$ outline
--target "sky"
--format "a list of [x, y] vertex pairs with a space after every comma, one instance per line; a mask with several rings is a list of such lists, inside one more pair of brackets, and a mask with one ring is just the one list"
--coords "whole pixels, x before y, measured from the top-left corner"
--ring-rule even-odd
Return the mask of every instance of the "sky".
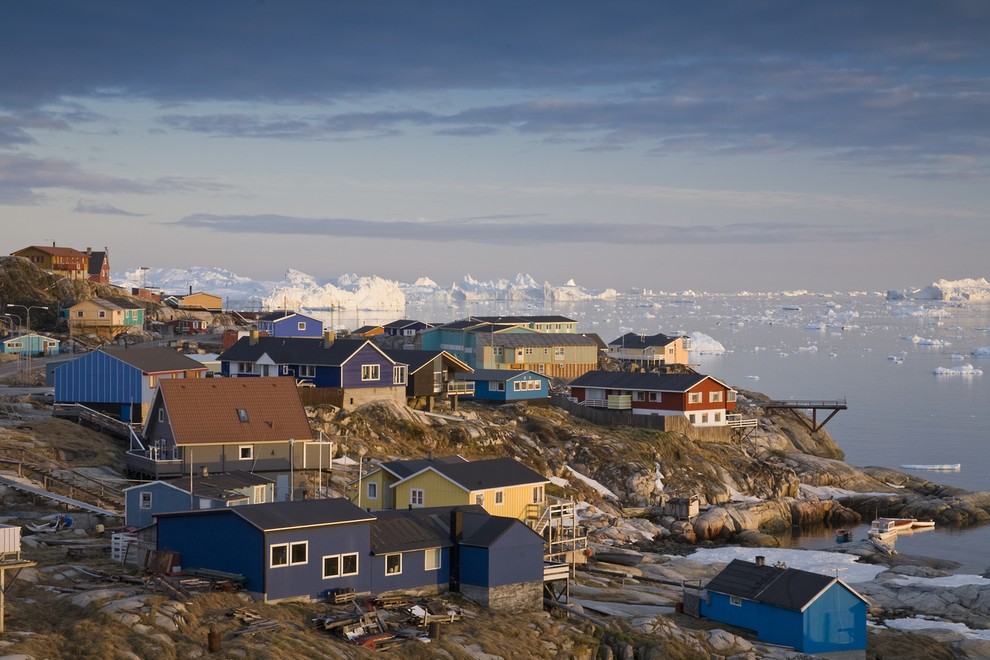
[[254, 279], [280, 279], [290, 267], [322, 279], [353, 273], [410, 282], [425, 275], [440, 283], [528, 274], [552, 284], [673, 291], [884, 290], [990, 275], [990, 4], [982, 0], [778, 2], [569, 2], [174, 0], [168, 2], [8, 0], [0, 26], [0, 213], [6, 254], [33, 244], [109, 250], [111, 269], [220, 267]]

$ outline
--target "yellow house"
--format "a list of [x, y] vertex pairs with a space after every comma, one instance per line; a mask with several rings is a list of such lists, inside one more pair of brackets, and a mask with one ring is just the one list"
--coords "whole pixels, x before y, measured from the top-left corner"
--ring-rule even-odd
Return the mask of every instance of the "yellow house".
[[95, 335], [107, 341], [113, 340], [116, 336], [132, 327], [143, 328], [145, 310], [143, 306], [123, 297], [107, 297], [105, 298], [94, 298], [80, 302], [69, 308], [68, 315], [69, 330], [71, 335], [88, 334]]
[[195, 292], [181, 297], [178, 305], [180, 309], [197, 310], [201, 310], [213, 312], [218, 312], [222, 311], [222, 297], [213, 294], [202, 292]]
[[545, 487], [549, 480], [512, 458], [501, 458], [476, 461], [468, 461], [457, 456], [385, 462], [362, 477], [352, 501], [370, 511], [476, 504], [482, 506], [491, 515], [516, 518], [524, 521], [538, 519], [546, 504]]
[[568, 333], [510, 332], [490, 334], [479, 333], [476, 339], [476, 364], [484, 364], [485, 368], [519, 370], [528, 370], [554, 378], [573, 379], [598, 368], [599, 347], [595, 340], [584, 335]]
[[645, 368], [661, 365], [680, 364], [685, 365], [689, 364], [689, 353], [691, 349], [691, 339], [686, 336], [668, 336], [661, 333], [649, 336], [632, 333], [627, 333], [608, 344], [607, 356], [622, 361], [636, 363]]

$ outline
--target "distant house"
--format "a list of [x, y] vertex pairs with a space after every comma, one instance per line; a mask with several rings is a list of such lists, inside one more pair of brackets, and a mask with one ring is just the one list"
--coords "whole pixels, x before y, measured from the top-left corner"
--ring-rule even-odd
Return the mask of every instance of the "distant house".
[[287, 310], [278, 310], [263, 314], [257, 319], [256, 324], [258, 332], [273, 337], [297, 337], [320, 338], [324, 336], [324, 323], [317, 318], [293, 311]]
[[456, 374], [455, 379], [468, 383], [473, 383], [473, 399], [498, 403], [525, 402], [546, 402], [550, 396], [551, 382], [548, 376], [528, 370], [488, 369], [477, 369], [470, 373]]
[[179, 335], [204, 334], [208, 331], [208, 322], [203, 319], [188, 317], [169, 320], [164, 323], [172, 334]]
[[237, 470], [276, 474], [279, 500], [288, 496], [290, 471], [295, 467], [306, 466], [308, 454], [317, 450], [309, 446], [314, 438], [294, 380], [289, 378], [242, 379], [205, 378], [193, 380], [162, 380], [144, 426], [142, 445], [131, 447], [124, 458], [129, 472], [152, 478], [173, 477], [185, 474], [220, 473]]
[[54, 246], [30, 246], [11, 253], [11, 256], [19, 256], [27, 259], [39, 267], [60, 276], [72, 279], [87, 280], [90, 274], [89, 263], [89, 255], [72, 248], [58, 247]]
[[214, 313], [222, 312], [223, 302], [221, 297], [214, 294], [203, 292], [191, 292], [181, 297], [178, 305], [179, 309], [188, 310], [204, 311]]
[[433, 327], [433, 325], [426, 322], [408, 319], [401, 319], [383, 325], [384, 335], [389, 337], [398, 336], [413, 338], [420, 332]]
[[61, 343], [58, 339], [33, 333], [8, 338], [1, 343], [2, 348], [2, 352], [6, 354], [15, 354], [35, 356], [44, 356], [59, 355]]
[[577, 333], [577, 321], [560, 315], [512, 315], [508, 316], [471, 316], [472, 319], [488, 323], [499, 324], [509, 323], [519, 325], [538, 332], [547, 333], [557, 333], [572, 334]]
[[90, 248], [87, 248], [88, 260], [88, 279], [93, 282], [103, 284], [111, 284], [110, 274], [109, 254], [105, 246], [104, 251], [94, 251]]
[[455, 381], [455, 375], [468, 373], [472, 371], [470, 367], [445, 351], [384, 349], [385, 354], [398, 363], [408, 363], [408, 371], [406, 391], [407, 405], [432, 411], [436, 398], [449, 395], [468, 396], [473, 394], [473, 389], [464, 386], [468, 381]]
[[239, 339], [219, 356], [223, 375], [235, 378], [281, 375], [294, 377], [297, 381], [327, 390], [328, 402], [343, 408], [352, 408], [371, 401], [389, 400], [405, 404], [408, 365], [394, 360], [368, 339], [334, 339], [328, 335], [324, 339], [261, 337], [254, 335]]
[[492, 515], [505, 516], [522, 520], [539, 518], [546, 503], [545, 488], [549, 480], [516, 460], [508, 457], [473, 461], [468, 461], [458, 455], [433, 458], [402, 460], [384, 462], [360, 479], [356, 494], [351, 498], [361, 506], [372, 511], [443, 506], [478, 505]]
[[331, 589], [352, 589], [359, 592], [371, 592], [371, 525], [375, 517], [343, 498], [283, 502], [157, 515], [157, 549], [178, 552], [183, 566], [217, 570], [244, 575], [247, 592], [266, 602], [323, 599]]
[[661, 365], [678, 364], [686, 365], [689, 361], [689, 352], [691, 348], [691, 338], [686, 336], [669, 336], [659, 333], [650, 336], [627, 333], [609, 343], [607, 356], [625, 362], [634, 363], [647, 369]]
[[53, 369], [52, 374], [56, 403], [76, 403], [131, 423], [140, 423], [144, 420], [160, 382], [172, 379], [198, 379], [205, 375], [206, 367], [172, 349], [160, 347], [142, 348], [103, 347], [63, 363]]
[[793, 648], [800, 652], [823, 657], [864, 658], [867, 642], [867, 600], [838, 577], [790, 568], [767, 567], [759, 557], [756, 563], [735, 559], [708, 583], [700, 596], [700, 614], [710, 619], [753, 631], [761, 641]]
[[383, 335], [385, 331], [384, 326], [378, 325], [364, 325], [350, 332], [348, 336], [353, 337], [370, 337]]
[[528, 327], [524, 317], [503, 317], [508, 320], [483, 321], [473, 318], [452, 322], [421, 332], [418, 345], [425, 350], [445, 350], [475, 369], [497, 369], [530, 370], [553, 377], [573, 378], [598, 367], [598, 343], [592, 338], [581, 334], [562, 332], [541, 332]]
[[621, 410], [643, 415], [684, 416], [693, 426], [726, 426], [729, 421], [728, 416], [735, 411], [737, 392], [726, 384], [710, 376], [695, 373], [683, 374], [670, 374], [650, 372], [623, 372], [591, 371], [572, 381], [569, 386], [571, 399], [584, 406], [614, 410]]
[[68, 323], [70, 335], [94, 335], [105, 341], [113, 341], [118, 335], [132, 329], [143, 329], [145, 319], [145, 309], [142, 305], [124, 297], [104, 297], [85, 300], [70, 307], [68, 311]]
[[228, 474], [195, 475], [190, 478], [146, 482], [124, 489], [125, 503], [125, 525], [129, 527], [142, 528], [152, 524], [154, 516], [163, 513], [264, 503], [275, 501], [274, 482], [266, 477], [243, 471], [235, 471]]

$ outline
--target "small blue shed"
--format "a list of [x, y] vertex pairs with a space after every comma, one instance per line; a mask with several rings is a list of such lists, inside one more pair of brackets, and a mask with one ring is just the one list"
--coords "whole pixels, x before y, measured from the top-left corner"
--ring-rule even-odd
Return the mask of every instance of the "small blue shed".
[[847, 658], [864, 656], [867, 642], [866, 619], [867, 601], [846, 583], [836, 577], [790, 568], [766, 566], [760, 557], [756, 563], [735, 559], [706, 585], [700, 603], [700, 614], [708, 618], [753, 631], [762, 641], [791, 647], [803, 653], [841, 656]]
[[266, 602], [321, 599], [332, 589], [351, 588], [357, 591], [371, 591], [370, 542], [370, 526], [375, 517], [343, 498], [279, 502], [219, 509], [163, 514], [157, 516], [157, 550], [178, 552], [182, 566], [204, 568], [240, 574], [246, 577], [245, 589]]
[[528, 370], [477, 369], [473, 372], [456, 374], [454, 379], [474, 382], [474, 399], [505, 403], [520, 401], [546, 401], [550, 395], [550, 377]]

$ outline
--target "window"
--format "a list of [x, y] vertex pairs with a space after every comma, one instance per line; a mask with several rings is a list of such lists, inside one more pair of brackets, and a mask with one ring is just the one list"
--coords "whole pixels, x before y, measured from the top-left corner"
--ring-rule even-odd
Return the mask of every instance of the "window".
[[369, 364], [367, 365], [362, 365], [361, 370], [361, 381], [376, 381], [380, 380], [380, 365], [374, 364]]
[[84, 313], [82, 310], [78, 310], [76, 313], [76, 317], [78, 318], [82, 318], [84, 317]]
[[315, 377], [316, 373], [315, 365], [299, 365], [298, 369], [300, 377]]
[[155, 388], [157, 384], [157, 380], [156, 376], [152, 375], [153, 376], [149, 376], [149, 388]]
[[292, 565], [299, 565], [306, 564], [308, 560], [308, 542], [302, 541], [293, 543], [273, 544], [270, 548], [270, 567], [274, 568]]
[[703, 413], [702, 416], [702, 424], [707, 424], [709, 420], [709, 414], [707, 413]]
[[525, 348], [525, 355], [530, 356], [528, 355], [533, 355], [534, 349], [530, 347], [526, 347], [528, 348]]
[[252, 444], [247, 446], [239, 446], [238, 450], [238, 454], [239, 460], [253, 460], [253, 448]]
[[264, 503], [266, 499], [266, 489], [264, 485], [255, 485], [253, 491], [253, 503], [255, 504]]
[[730, 605], [737, 606], [742, 606], [742, 600], [740, 597], [736, 596], [730, 596], [729, 599]]
[[691, 424], [695, 424], [696, 422], [696, 415], [694, 414], [690, 414], [689, 417], [689, 421]]
[[374, 482], [369, 482], [367, 485], [367, 498], [371, 500], [377, 499], [378, 484]]
[[494, 346], [492, 349], [493, 356], [498, 357], [502, 357], [504, 354], [504, 348], [501, 346]]
[[304, 542], [290, 543], [290, 565], [298, 565], [307, 563], [308, 547], [308, 542]]
[[730, 402], [736, 402], [736, 398], [737, 392], [733, 390], [728, 390], [727, 393], [727, 401]]
[[281, 373], [286, 376], [289, 372], [289, 366], [287, 365], [282, 365], [281, 368]]
[[554, 347], [554, 360], [565, 360], [565, 351], [564, 347]]
[[541, 363], [537, 365], [537, 372], [541, 374], [545, 373], [545, 365]]
[[104, 310], [99, 310], [98, 313], [98, 318], [102, 319], [105, 318], [106, 318], [106, 311]]
[[324, 579], [356, 575], [358, 571], [358, 553], [349, 553], [338, 555], [323, 556], [323, 577]]
[[694, 404], [698, 404], [702, 402], [702, 395], [698, 391], [693, 393], [689, 393], [689, 403]]
[[633, 395], [633, 400], [638, 401], [644, 401], [645, 399], [645, 393], [641, 391], [636, 391]]
[[305, 331], [306, 329], [306, 322], [304, 321], [301, 321], [297, 322], [297, 330], [300, 331]]
[[720, 412], [716, 412], [715, 414], [714, 412], [714, 421], [717, 422], [721, 422], [721, 414]]
[[497, 392], [505, 392], [505, 383], [498, 381], [489, 381], [489, 390]]
[[656, 402], [659, 400], [658, 393], [656, 392], [650, 392], [649, 395], [648, 400], [652, 402]]
[[152, 509], [152, 498], [153, 494], [150, 492], [140, 492], [140, 509]]
[[424, 490], [420, 488], [413, 488], [409, 490], [410, 494], [410, 505], [420, 507], [424, 506], [425, 497], [424, 496]]
[[713, 403], [722, 402], [722, 391], [714, 391], [709, 393], [709, 402]]
[[247, 413], [246, 409], [240, 408], [236, 409], [238, 420], [242, 423], [247, 423], [249, 420], [248, 411]]
[[496, 490], [494, 493], [494, 505], [504, 505], [504, 490]]
[[393, 367], [393, 384], [406, 384], [406, 371], [407, 367], [404, 365], [397, 365]]
[[426, 571], [437, 570], [441, 567], [441, 559], [442, 557], [441, 548], [432, 548], [425, 550], [425, 563], [424, 567]]
[[402, 573], [402, 554], [389, 554], [385, 556], [385, 575], [398, 575]]
[[163, 423], [165, 420], [165, 412], [164, 408], [160, 408], [158, 412], [158, 422]]
[[544, 485], [533, 486], [533, 503], [542, 503], [544, 500]]
[[238, 362], [237, 365], [237, 372], [242, 373], [249, 374], [254, 372], [254, 363], [248, 362]]

